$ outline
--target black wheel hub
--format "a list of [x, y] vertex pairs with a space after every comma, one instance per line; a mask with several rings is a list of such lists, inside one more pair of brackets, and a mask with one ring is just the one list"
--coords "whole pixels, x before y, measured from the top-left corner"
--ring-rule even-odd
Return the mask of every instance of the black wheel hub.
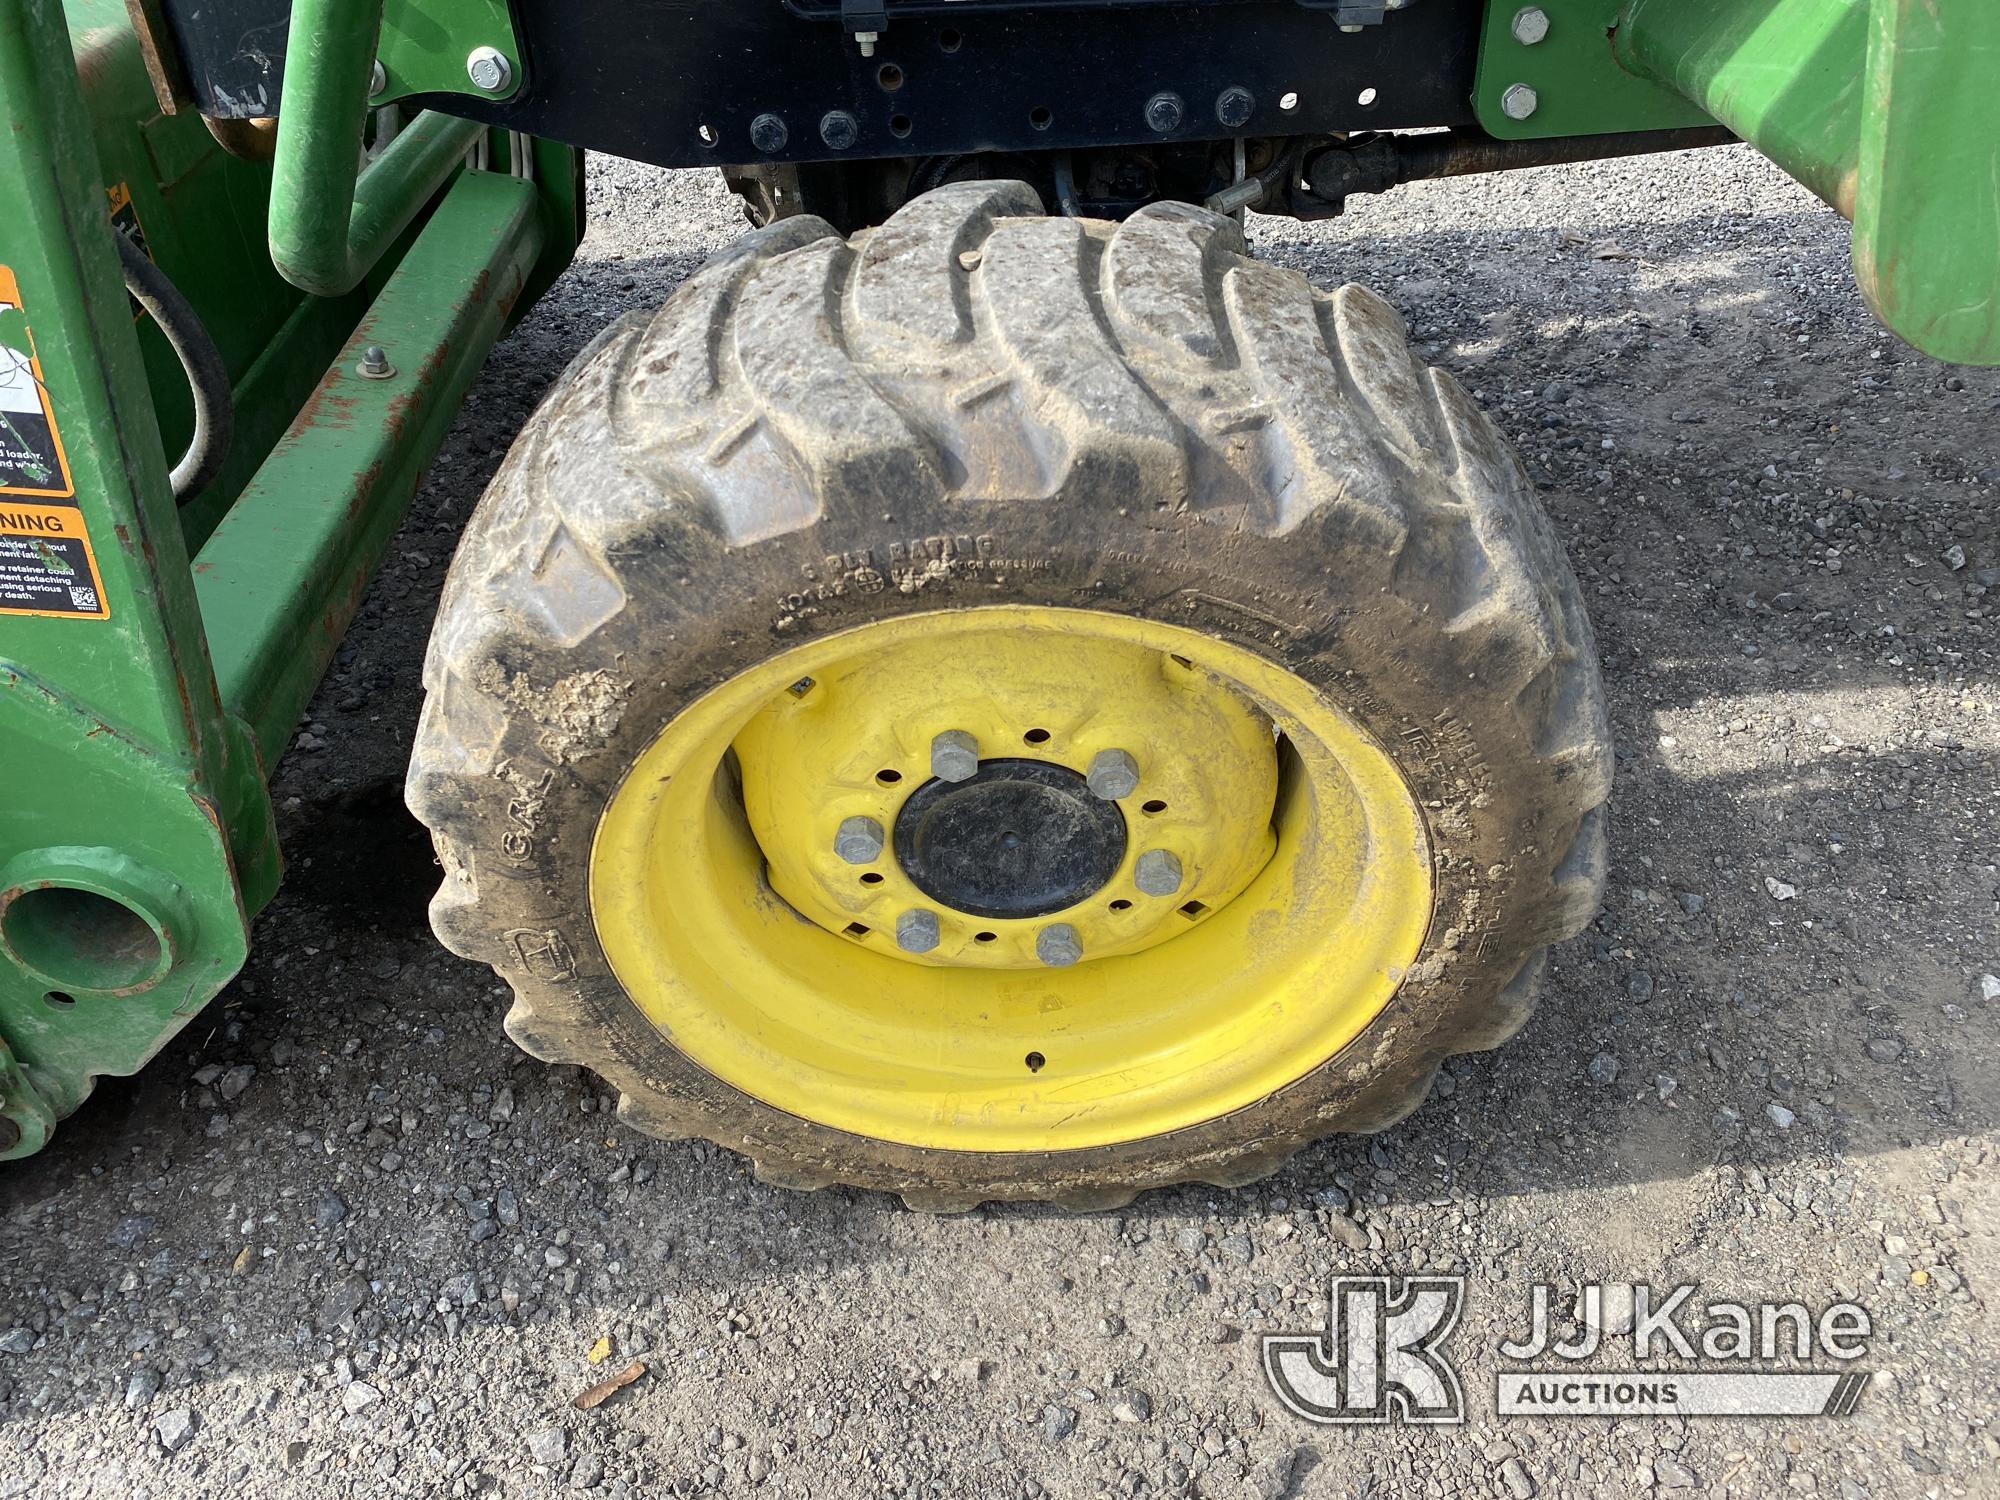
[[1127, 839], [1124, 817], [1116, 804], [1094, 796], [1082, 775], [1063, 766], [1027, 759], [982, 760], [975, 777], [955, 783], [932, 779], [910, 795], [897, 815], [893, 838], [898, 863], [920, 890], [945, 906], [974, 916], [1011, 919], [1036, 917], [1070, 907], [1100, 889], [1121, 867]]

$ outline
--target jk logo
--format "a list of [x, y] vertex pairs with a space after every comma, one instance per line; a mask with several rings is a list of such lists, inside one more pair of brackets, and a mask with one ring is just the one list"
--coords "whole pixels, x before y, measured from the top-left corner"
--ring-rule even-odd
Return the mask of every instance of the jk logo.
[[1265, 1374], [1277, 1398], [1296, 1415], [1319, 1424], [1456, 1424], [1464, 1421], [1464, 1402], [1458, 1371], [1440, 1349], [1460, 1317], [1464, 1288], [1463, 1277], [1333, 1277], [1329, 1297], [1329, 1327], [1322, 1333], [1266, 1335], [1261, 1339]]

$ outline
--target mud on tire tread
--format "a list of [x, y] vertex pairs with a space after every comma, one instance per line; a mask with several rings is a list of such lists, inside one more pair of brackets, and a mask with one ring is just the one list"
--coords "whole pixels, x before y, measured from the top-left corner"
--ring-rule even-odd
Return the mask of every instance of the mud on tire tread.
[[[934, 191], [848, 242], [814, 218], [791, 218], [745, 236], [697, 271], [657, 314], [624, 318], [578, 357], [530, 423], [466, 529], [425, 664], [427, 699], [409, 772], [409, 805], [433, 831], [445, 873], [432, 918], [447, 947], [493, 966], [515, 989], [507, 1031], [536, 1057], [588, 1066], [622, 1092], [621, 1115], [655, 1134], [705, 1137], [751, 1156], [763, 1180], [804, 1189], [839, 1182], [898, 1192], [915, 1207], [950, 1210], [1001, 1197], [1109, 1207], [1152, 1185], [1254, 1181], [1321, 1134], [1384, 1128], [1418, 1105], [1444, 1056], [1500, 1044], [1528, 1019], [1550, 945], [1592, 918], [1602, 890], [1611, 744], [1590, 625], [1559, 544], [1510, 448], [1452, 378], [1415, 362], [1395, 310], [1360, 286], [1317, 292], [1299, 274], [1248, 260], [1235, 223], [1185, 205], [1157, 204], [1118, 226], [1046, 217], [1024, 184], [980, 181]], [[590, 927], [585, 871], [598, 814], [627, 764], [681, 705], [768, 655], [831, 631], [897, 614], [986, 603], [1034, 603], [1144, 613], [1235, 641], [1326, 687], [1395, 754], [1431, 820], [1439, 889], [1431, 934], [1395, 1000], [1343, 1053], [1253, 1107], [1163, 1136], [1089, 1150], [998, 1155], [929, 1150], [865, 1140], [775, 1111], [696, 1068], [642, 1020], [611, 977]]]

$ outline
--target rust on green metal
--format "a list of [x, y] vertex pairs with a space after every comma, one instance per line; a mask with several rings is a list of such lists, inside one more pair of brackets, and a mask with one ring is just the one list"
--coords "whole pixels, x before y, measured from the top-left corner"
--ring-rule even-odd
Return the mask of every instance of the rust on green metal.
[[[9, 0], [0, 9], [0, 258], [17, 290], [0, 314], [0, 345], [16, 363], [32, 353], [59, 420], [75, 507], [96, 550], [104, 609], [89, 618], [0, 613], [0, 986], [0, 1161], [36, 1150], [104, 1075], [134, 1073], [219, 992], [247, 955], [249, 916], [275, 893], [281, 870], [265, 774], [337, 642], [407, 501], [493, 341], [573, 253], [579, 228], [577, 154], [538, 142], [532, 181], [505, 172], [459, 173], [440, 197], [414, 186], [413, 219], [385, 237], [382, 257], [348, 297], [303, 297], [272, 270], [261, 218], [270, 172], [225, 156], [193, 114], [158, 115], [133, 36], [115, 0]], [[146, 238], [145, 250], [187, 293], [224, 354], [239, 405], [238, 444], [223, 480], [178, 513], [167, 484], [167, 444], [178, 449], [185, 376], [151, 356], [157, 330], [132, 316], [114, 247], [113, 204], [125, 202]], [[362, 342], [393, 348], [408, 376], [364, 385], [347, 377]], [[337, 216], [345, 256], [351, 196]]]

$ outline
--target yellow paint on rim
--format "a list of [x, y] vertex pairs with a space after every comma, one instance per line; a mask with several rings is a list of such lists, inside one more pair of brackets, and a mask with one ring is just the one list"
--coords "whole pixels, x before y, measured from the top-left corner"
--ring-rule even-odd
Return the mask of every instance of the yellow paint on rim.
[[[1323, 693], [1260, 655], [1179, 627], [1095, 611], [1000, 606], [909, 616], [860, 627], [779, 654], [710, 691], [675, 717], [636, 760], [606, 808], [592, 844], [590, 898], [599, 939], [618, 979], [644, 1015], [695, 1064], [769, 1106], [845, 1131], [913, 1146], [993, 1152], [1075, 1149], [1135, 1140], [1216, 1118], [1259, 1100], [1329, 1060], [1383, 1010], [1419, 951], [1431, 918], [1431, 861], [1422, 815], [1391, 758]], [[758, 717], [788, 704], [797, 684], [835, 682], [883, 652], [918, 674], [928, 707], [945, 718], [1014, 691], [983, 666], [1000, 657], [1019, 667], [1023, 648], [1109, 701], [1149, 670], [1137, 663], [1188, 662], [1208, 691], [1238, 698], [1278, 730], [1275, 806], [1259, 761], [1270, 748], [1245, 744], [1227, 712], [1204, 709], [1245, 758], [1241, 768], [1211, 767], [1199, 784], [1219, 798], [1264, 796], [1249, 857], [1215, 851], [1227, 895], [1145, 944], [1063, 969], [914, 963], [876, 923], [849, 937], [796, 910], [772, 888], [740, 787], [761, 781], [754, 764], [728, 765], [759, 748]], [[831, 834], [822, 817], [797, 829], [812, 859]], [[1158, 705], [1135, 708], [1124, 729], [1153, 722]], [[1154, 725], [1164, 750], [1182, 724]], [[903, 738], [927, 744], [928, 717]], [[879, 755], [867, 745], [846, 772]]]

